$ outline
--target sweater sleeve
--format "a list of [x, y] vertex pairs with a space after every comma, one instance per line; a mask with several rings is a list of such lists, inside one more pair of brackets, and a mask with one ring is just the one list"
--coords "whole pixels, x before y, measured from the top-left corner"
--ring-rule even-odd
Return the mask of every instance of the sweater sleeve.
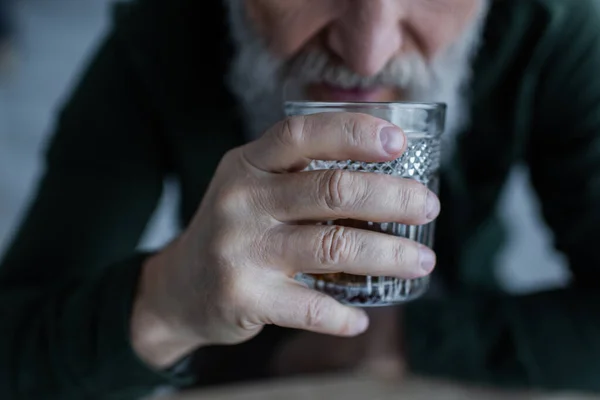
[[189, 382], [188, 378], [151, 370], [136, 357], [129, 342], [129, 318], [140, 268], [145, 258], [143, 254], [135, 255], [136, 247], [160, 196], [167, 163], [155, 116], [131, 67], [117, 33], [113, 33], [104, 41], [60, 115], [57, 129], [49, 144], [46, 159], [46, 170], [22, 223], [0, 266], [0, 372], [0, 399], [137, 398], [161, 384], [181, 385]]
[[600, 10], [596, 1], [562, 2], [553, 25], [552, 34], [547, 40], [543, 65], [535, 76], [537, 84], [530, 87], [536, 93], [526, 157], [531, 173], [532, 182], [541, 200], [544, 218], [555, 234], [555, 246], [568, 257], [573, 277], [571, 285], [566, 289], [519, 297], [512, 297], [482, 293], [461, 293], [447, 300], [418, 302], [408, 307], [406, 323], [409, 363], [418, 372], [452, 377], [486, 383], [526, 387], [542, 387], [551, 389], [600, 390], [600, 254], [595, 247], [600, 231]]

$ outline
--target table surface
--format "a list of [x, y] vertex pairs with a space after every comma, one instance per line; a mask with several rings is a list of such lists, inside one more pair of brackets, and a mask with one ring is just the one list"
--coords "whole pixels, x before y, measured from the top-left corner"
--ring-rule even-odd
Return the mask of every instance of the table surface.
[[356, 375], [340, 375], [324, 377], [296, 379], [246, 385], [234, 385], [222, 388], [161, 397], [155, 400], [274, 400], [278, 399], [289, 400], [329, 400], [333, 399], [356, 400], [460, 400], [468, 399], [499, 400], [600, 400], [600, 396], [589, 396], [570, 393], [556, 393], [552, 394], [503, 392], [485, 388], [471, 387], [440, 381], [436, 381], [415, 377], [408, 377], [399, 382], [392, 382]]

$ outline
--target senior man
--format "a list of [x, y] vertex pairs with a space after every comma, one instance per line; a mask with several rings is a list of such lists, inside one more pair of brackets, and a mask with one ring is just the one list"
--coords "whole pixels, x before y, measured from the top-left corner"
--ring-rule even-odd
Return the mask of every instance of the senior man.
[[[397, 369], [403, 364], [415, 372], [492, 384], [600, 390], [600, 273], [600, 253], [593, 250], [600, 226], [600, 8], [596, 0], [311, 0], [233, 0], [206, 2], [187, 0], [139, 0], [116, 6], [113, 27], [63, 110], [46, 156], [47, 167], [36, 196], [0, 268], [1, 325], [0, 358], [0, 396], [9, 399], [134, 398], [159, 385], [207, 385], [276, 375], [357, 367]], [[449, 105], [447, 150], [439, 199], [414, 182], [367, 174], [300, 172], [311, 159], [392, 160], [405, 149], [405, 135], [390, 123], [364, 115], [339, 113], [284, 120], [281, 100], [292, 96], [321, 101], [443, 101]], [[494, 280], [491, 266], [504, 234], [494, 210], [513, 164], [526, 162], [558, 249], [567, 254], [574, 279], [567, 289], [519, 297], [504, 295]], [[436, 278], [443, 289], [439, 296], [371, 314], [371, 330], [367, 313], [340, 304], [293, 281], [295, 272], [338, 271], [409, 278], [430, 274], [437, 256]], [[153, 255], [136, 253], [136, 246], [157, 203], [166, 175], [179, 179], [181, 236]], [[438, 221], [435, 253], [410, 241], [365, 231], [297, 223], [335, 218], [426, 223], [437, 217]], [[380, 262], [369, 264], [375, 251]]]

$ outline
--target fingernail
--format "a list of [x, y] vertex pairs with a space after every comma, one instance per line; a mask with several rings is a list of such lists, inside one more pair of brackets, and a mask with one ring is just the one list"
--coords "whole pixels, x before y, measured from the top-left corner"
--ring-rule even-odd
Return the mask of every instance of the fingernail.
[[380, 130], [380, 139], [383, 147], [386, 152], [390, 154], [395, 155], [402, 151], [404, 144], [405, 139], [403, 132], [399, 128], [392, 126], [388, 126]]
[[358, 335], [363, 333], [368, 329], [369, 323], [369, 319], [367, 315], [365, 313], [361, 312], [361, 313], [352, 327], [353, 332], [351, 333], [354, 335]]
[[420, 265], [422, 270], [427, 274], [431, 273], [433, 271], [436, 261], [436, 256], [434, 252], [430, 249], [425, 246], [420, 246]]
[[434, 219], [439, 215], [440, 211], [440, 204], [439, 200], [435, 194], [433, 192], [429, 191], [426, 201], [426, 218], [430, 220]]

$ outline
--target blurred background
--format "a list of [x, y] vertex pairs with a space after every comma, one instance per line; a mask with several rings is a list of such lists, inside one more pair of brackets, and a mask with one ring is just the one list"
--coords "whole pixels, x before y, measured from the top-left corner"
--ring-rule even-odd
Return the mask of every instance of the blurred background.
[[[53, 129], [57, 112], [71, 90], [103, 35], [110, 27], [110, 0], [0, 0], [0, 7], [5, 6], [10, 19], [10, 32], [4, 52], [0, 52], [0, 255], [6, 247], [32, 195], [39, 177], [43, 170], [45, 143]], [[155, 248], [167, 242], [175, 233], [172, 214], [176, 200], [174, 185], [167, 182], [165, 196], [142, 244], [143, 248]]]
[[[57, 109], [68, 93], [98, 42], [109, 27], [109, 0], [0, 0], [0, 24], [4, 24], [7, 15], [11, 32], [5, 41], [2, 36], [4, 25], [0, 25], [0, 253], [5, 249], [29, 201], [43, 167], [42, 157], [46, 139], [52, 130]], [[552, 237], [540, 221], [538, 206], [527, 183], [527, 170], [516, 168], [506, 190], [499, 212], [504, 216], [511, 231], [511, 240], [497, 261], [497, 274], [508, 290], [515, 294], [564, 285], [569, 276], [563, 258], [551, 249]], [[176, 185], [167, 182], [165, 196], [141, 246], [145, 248], [155, 248], [169, 240], [175, 233], [173, 222], [174, 206], [177, 202]]]

